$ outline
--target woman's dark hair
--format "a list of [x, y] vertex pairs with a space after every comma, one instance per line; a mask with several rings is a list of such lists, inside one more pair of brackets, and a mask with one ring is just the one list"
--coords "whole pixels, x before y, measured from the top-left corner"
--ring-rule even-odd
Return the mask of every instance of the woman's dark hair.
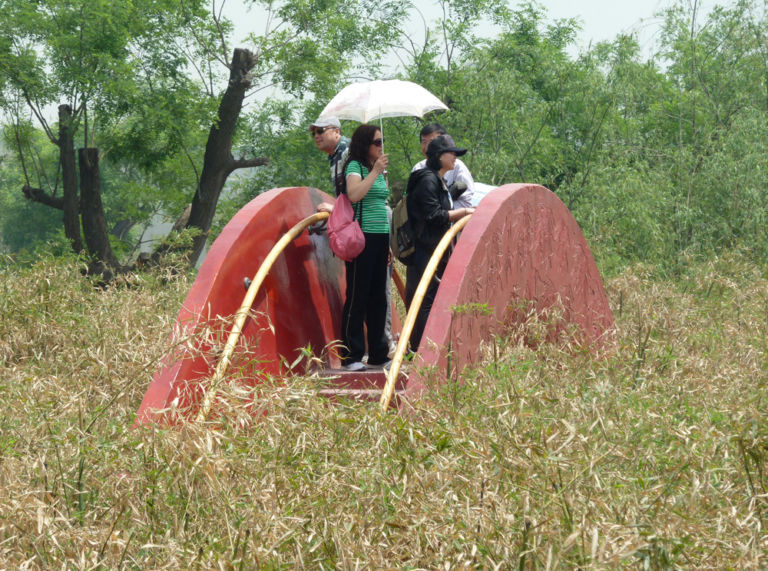
[[439, 171], [442, 167], [440, 160], [441, 154], [436, 155], [429, 155], [426, 161], [426, 166], [432, 170]]
[[371, 170], [373, 166], [370, 162], [369, 155], [369, 149], [374, 139], [375, 133], [380, 130], [376, 125], [362, 124], [354, 132], [350, 141], [348, 157], [344, 166], [344, 170], [351, 160], [356, 160]]

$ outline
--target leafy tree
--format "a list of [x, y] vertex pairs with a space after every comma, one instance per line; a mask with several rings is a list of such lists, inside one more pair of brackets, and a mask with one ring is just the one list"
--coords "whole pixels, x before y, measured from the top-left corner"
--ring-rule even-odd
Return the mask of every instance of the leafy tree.
[[[55, 182], [43, 189], [27, 182], [24, 190], [29, 199], [64, 210], [66, 232], [75, 249], [81, 249], [79, 215], [82, 219], [89, 251], [110, 265], [117, 265], [107, 239], [97, 170], [98, 160], [108, 157], [119, 168], [132, 175], [131, 183], [112, 185], [124, 193], [138, 191], [149, 200], [164, 182], [172, 181], [170, 196], [151, 205], [139, 199], [140, 214], [158, 211], [157, 204], [180, 210], [184, 188], [196, 188], [186, 226], [202, 230], [195, 242], [192, 261], [199, 255], [211, 226], [221, 190], [232, 171], [265, 164], [268, 159], [246, 153], [255, 146], [238, 139], [238, 121], [246, 95], [268, 87], [277, 88], [297, 100], [337, 85], [342, 71], [352, 69], [352, 62], [365, 63], [381, 46], [390, 44], [399, 32], [390, 22], [398, 20], [404, 8], [402, 3], [301, 1], [252, 2], [264, 10], [265, 32], [252, 36], [249, 49], [237, 48], [230, 52], [227, 40], [232, 25], [218, 16], [215, 3], [209, 13], [198, 0], [182, 2], [143, 0], [128, 2], [48, 0], [31, 4], [17, 0], [7, 0], [12, 25], [2, 34], [0, 68], [10, 80], [7, 91], [15, 89], [27, 104], [51, 142], [59, 148], [63, 192]], [[67, 99], [61, 106], [58, 126], [47, 123], [46, 106], [58, 100]], [[125, 200], [116, 213], [125, 217], [128, 224], [137, 217], [137, 209]], [[82, 136], [79, 166], [75, 159], [75, 136]], [[79, 174], [82, 191], [97, 190], [82, 201], [76, 185]], [[87, 150], [96, 143], [102, 147], [99, 153]], [[17, 151], [28, 156], [30, 149], [19, 146]], [[186, 76], [191, 71], [198, 81]]]
[[[100, 184], [99, 163], [102, 155], [94, 145], [99, 141], [98, 132], [113, 125], [130, 112], [130, 103], [135, 100], [142, 73], [140, 47], [162, 49], [149, 40], [167, 25], [177, 3], [140, 0], [133, 2], [113, 2], [106, 0], [51, 0], [33, 3], [9, 0], [4, 3], [7, 26], [3, 28], [1, 44], [7, 47], [0, 55], [0, 70], [9, 81], [5, 89], [23, 100], [52, 144], [58, 147], [62, 194], [58, 194], [58, 176], [43, 187], [32, 186], [28, 172], [23, 190], [28, 199], [63, 210], [65, 233], [76, 252], [82, 250], [81, 223], [86, 245], [99, 269], [119, 267], [108, 237]], [[58, 103], [58, 124], [52, 126], [47, 119], [47, 108]], [[21, 158], [34, 150], [19, 143], [17, 150]], [[75, 137], [82, 137], [82, 146], [75, 157]], [[17, 110], [16, 123], [22, 122]]]
[[727, 7], [715, 6], [703, 22], [697, 1], [685, 8], [678, 6], [666, 11], [661, 46], [668, 77], [675, 90], [669, 99], [664, 119], [660, 120], [665, 136], [657, 145], [667, 159], [665, 167], [669, 177], [674, 181], [674, 202], [675, 240], [678, 250], [690, 249], [704, 251], [732, 243], [739, 232], [732, 232], [729, 224], [718, 222], [725, 212], [735, 221], [742, 220], [745, 213], [737, 213], [732, 209], [735, 204], [746, 206], [751, 201], [731, 201], [732, 196], [712, 186], [713, 176], [722, 180], [712, 169], [712, 164], [726, 165], [722, 162], [724, 143], [731, 144], [729, 155], [738, 162], [731, 133], [736, 124], [750, 139], [755, 130], [745, 128], [765, 109], [768, 65], [763, 34], [766, 23], [764, 9], [758, 9], [752, 1], [737, 1]]
[[[546, 26], [543, 9], [528, 3], [515, 11], [493, 9], [479, 14], [496, 21], [501, 30], [493, 39], [485, 40], [470, 35], [463, 43], [452, 37], [453, 43], [464, 46], [460, 57], [453, 59], [452, 70], [441, 64], [441, 55], [451, 48], [439, 49], [436, 41], [417, 53], [409, 77], [439, 93], [452, 110], [441, 119], [455, 138], [471, 150], [466, 159], [477, 179], [497, 183], [519, 180], [536, 181], [555, 189], [565, 180], [573, 177], [581, 161], [586, 160], [594, 144], [592, 135], [599, 132], [605, 104], [599, 105], [601, 78], [598, 73], [586, 69], [571, 60], [566, 51], [575, 36], [576, 24], [568, 19]], [[583, 97], [597, 90], [597, 96]]]
[[[264, 33], [250, 36], [251, 49], [236, 48], [228, 61], [228, 48], [223, 30], [217, 43], [212, 40], [200, 42], [199, 47], [206, 58], [200, 69], [212, 69], [213, 61], [228, 62], [229, 79], [219, 101], [216, 119], [210, 130], [199, 178], [187, 226], [202, 231], [195, 239], [191, 256], [193, 263], [202, 251], [212, 225], [217, 204], [227, 178], [234, 170], [267, 164], [267, 157], [234, 157], [233, 148], [237, 141], [238, 119], [247, 93], [268, 87], [278, 87], [287, 95], [299, 100], [310, 94], [324, 94], [339, 85], [341, 76], [357, 62], [363, 65], [398, 37], [399, 29], [391, 23], [398, 21], [404, 12], [405, 5], [398, 1], [379, 2], [372, 0], [343, 1], [339, 0], [288, 0], [278, 3], [266, 0], [253, 2], [254, 6], [260, 7], [267, 13]], [[208, 95], [218, 98], [213, 86]], [[271, 120], [271, 116], [262, 114], [262, 120]], [[255, 149], [254, 144], [243, 148]]]
[[699, 203], [700, 223], [693, 226], [691, 239], [695, 243], [712, 250], [741, 247], [763, 260], [768, 252], [768, 238], [765, 233], [768, 222], [768, 193], [764, 173], [768, 172], [768, 112], [759, 108], [752, 107], [739, 113], [731, 122], [727, 130], [723, 129], [718, 138], [719, 145], [702, 164], [696, 195]]
[[[19, 190], [25, 183], [23, 168], [16, 154], [8, 152], [0, 153], [0, 230], [0, 249], [16, 252], [32, 248], [36, 243], [57, 239], [61, 229], [61, 218], [59, 212], [49, 208], [44, 209], [26, 199]], [[57, 157], [53, 156], [52, 146], [45, 146], [44, 136], [40, 131], [33, 129], [29, 123], [16, 126], [7, 126], [3, 129], [0, 141], [0, 149], [11, 149], [16, 147], [19, 140], [26, 141], [30, 138], [37, 139], [36, 146], [45, 150], [48, 156], [32, 157], [35, 161], [44, 165], [57, 165]], [[39, 176], [54, 178], [56, 174], [55, 169], [34, 169]]]

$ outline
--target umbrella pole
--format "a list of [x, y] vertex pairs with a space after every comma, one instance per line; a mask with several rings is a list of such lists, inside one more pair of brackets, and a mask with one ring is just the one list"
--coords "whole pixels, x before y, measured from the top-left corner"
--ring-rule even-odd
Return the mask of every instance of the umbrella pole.
[[[380, 115], [380, 131], [382, 135], [382, 153], [384, 153], [384, 142], [383, 123], [383, 119]], [[381, 110], [380, 108], [380, 112], [381, 114]]]
[[[383, 123], [383, 119], [381, 116], [381, 107], [380, 109], [380, 130], [382, 138], [382, 153], [386, 152], [385, 151], [384, 148], [384, 142]], [[385, 169], [384, 173], [386, 186], [389, 188], [388, 181], [388, 173]]]

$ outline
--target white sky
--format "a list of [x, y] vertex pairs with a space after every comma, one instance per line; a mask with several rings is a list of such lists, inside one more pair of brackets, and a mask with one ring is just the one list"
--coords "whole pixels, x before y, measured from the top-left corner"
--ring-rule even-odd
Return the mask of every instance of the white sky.
[[590, 43], [613, 39], [618, 35], [624, 33], [636, 33], [640, 40], [642, 48], [647, 49], [659, 27], [660, 19], [655, 16], [659, 11], [674, 4], [674, 0], [544, 0], [540, 2], [547, 10], [548, 20], [567, 18], [575, 18], [580, 22], [582, 30], [576, 43], [580, 49], [586, 49]]
[[[697, 0], [540, 0], [539, 4], [546, 9], [546, 22], [566, 18], [576, 18], [580, 23], [582, 30], [577, 39], [576, 52], [584, 50], [590, 45], [604, 40], [610, 40], [622, 33], [636, 33], [643, 52], [649, 54], [656, 35], [659, 30], [660, 19], [655, 15], [662, 9], [681, 3], [687, 6]], [[260, 30], [265, 24], [256, 9], [246, 9], [242, 0], [225, 0], [224, 13], [236, 24], [235, 39], [242, 38], [249, 32]], [[419, 8], [430, 21], [438, 17], [437, 3], [433, 1], [418, 2]], [[699, 1], [699, 10], [702, 15], [712, 6], [713, 0]], [[411, 29], [418, 31], [424, 27], [418, 15], [414, 14]], [[509, 1], [513, 9], [520, 6], [520, 2]]]

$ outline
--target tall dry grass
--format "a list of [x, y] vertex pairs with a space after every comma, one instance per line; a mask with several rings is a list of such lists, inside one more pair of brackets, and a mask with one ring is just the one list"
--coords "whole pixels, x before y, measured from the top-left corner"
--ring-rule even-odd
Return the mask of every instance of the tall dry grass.
[[[295, 379], [286, 386], [225, 387], [223, 416], [207, 425], [129, 428], [165, 344], [171, 323], [190, 283], [184, 276], [145, 274], [103, 291], [87, 283], [71, 263], [45, 259], [27, 270], [11, 265], [0, 270], [0, 406], [0, 567], [15, 568], [440, 568], [757, 568], [768, 565], [768, 408], [766, 404], [766, 341], [768, 282], [762, 271], [736, 256], [693, 267], [675, 282], [661, 281], [639, 266], [606, 284], [619, 327], [616, 348], [601, 359], [563, 347], [541, 346], [535, 351], [508, 340], [496, 341], [496, 358], [418, 403], [414, 415], [379, 414], [376, 404], [330, 403], [317, 398], [315, 379]], [[246, 411], [252, 397], [268, 412], [256, 419]]]

